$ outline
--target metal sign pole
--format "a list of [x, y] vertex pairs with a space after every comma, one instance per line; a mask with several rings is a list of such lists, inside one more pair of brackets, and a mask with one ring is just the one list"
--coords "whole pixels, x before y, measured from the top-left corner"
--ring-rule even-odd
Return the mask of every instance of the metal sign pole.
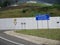
[[21, 23], [21, 28], [23, 31], [23, 23]]
[[13, 21], [14, 24], [16, 30], [17, 19], [14, 19], [14, 23]]
[[59, 21], [57, 21], [57, 28], [59, 28]]
[[47, 28], [49, 31], [49, 21], [47, 19]]
[[[47, 26], [49, 30], [49, 24], [48, 19], [49, 21], [49, 15], [47, 14], [42, 15], [38, 14], [36, 17], [37, 23], [37, 30], [38, 28], [38, 20], [42, 20], [43, 23], [43, 20], [47, 20]], [[42, 27], [43, 29], [43, 25], [42, 23]]]
[[26, 23], [24, 23], [24, 28], [26, 31]]
[[42, 26], [42, 30], [43, 28], [43, 20], [41, 20]]
[[37, 30], [38, 28], [38, 19], [37, 21]]

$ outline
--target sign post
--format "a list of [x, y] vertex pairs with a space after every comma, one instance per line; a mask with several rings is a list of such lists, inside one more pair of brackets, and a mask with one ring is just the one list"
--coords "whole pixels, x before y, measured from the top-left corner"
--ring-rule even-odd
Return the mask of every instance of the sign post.
[[26, 24], [27, 23], [23, 22], [21, 24], [21, 29], [25, 29], [26, 31]]
[[49, 21], [49, 15], [47, 14], [42, 14], [44, 15], [39, 14], [36, 16], [37, 26], [37, 30], [38, 28], [38, 21], [41, 20], [47, 20], [47, 27], [49, 30], [49, 24], [48, 19]]
[[17, 24], [17, 20], [15, 18], [14, 20], [14, 25], [16, 25]]
[[59, 24], [60, 22], [58, 20], [57, 22], [57, 28], [59, 28]]
[[17, 21], [17, 19], [14, 19], [13, 21], [15, 29], [16, 29]]
[[38, 19], [37, 21], [37, 30], [38, 28]]
[[47, 27], [49, 31], [49, 21], [47, 19]]

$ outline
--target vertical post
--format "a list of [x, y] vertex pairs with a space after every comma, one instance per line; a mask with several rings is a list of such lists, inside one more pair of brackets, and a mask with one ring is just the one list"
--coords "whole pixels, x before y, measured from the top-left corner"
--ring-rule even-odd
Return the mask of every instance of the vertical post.
[[26, 23], [24, 23], [24, 29], [26, 29]]
[[57, 30], [59, 27], [59, 21], [57, 21]]
[[47, 27], [49, 31], [49, 21], [47, 19]]
[[41, 20], [42, 26], [42, 30], [43, 28], [43, 20]]
[[38, 28], [38, 19], [37, 21], [37, 30]]
[[14, 21], [14, 25], [18, 24], [17, 23], [15, 18]]
[[23, 23], [21, 23], [21, 28], [23, 31]]
[[14, 18], [14, 24], [16, 30], [16, 28], [17, 20], [15, 19]]

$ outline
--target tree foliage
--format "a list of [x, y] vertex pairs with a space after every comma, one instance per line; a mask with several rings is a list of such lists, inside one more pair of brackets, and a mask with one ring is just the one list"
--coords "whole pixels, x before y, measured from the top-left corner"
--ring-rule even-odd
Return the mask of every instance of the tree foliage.
[[55, 4], [60, 4], [60, 0], [55, 0]]
[[53, 7], [59, 10], [60, 10], [60, 0], [55, 0]]
[[4, 0], [3, 7], [5, 7], [10, 5], [10, 2], [7, 0], [5, 2]]
[[0, 7], [6, 7], [10, 5], [11, 4], [9, 0], [5, 0], [4, 2], [0, 2]]

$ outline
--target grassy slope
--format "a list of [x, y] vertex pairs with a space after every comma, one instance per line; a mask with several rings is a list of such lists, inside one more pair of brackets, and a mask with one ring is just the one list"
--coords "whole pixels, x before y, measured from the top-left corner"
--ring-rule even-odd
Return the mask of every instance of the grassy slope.
[[33, 6], [37, 6], [44, 7], [48, 6], [48, 5], [41, 3], [36, 3], [38, 4], [34, 3], [29, 3], [24, 5], [28, 5], [29, 7], [29, 5]]
[[[9, 18], [13, 17], [11, 18], [16, 17], [35, 17], [37, 15], [35, 14], [42, 13], [40, 14], [47, 13], [44, 11], [32, 10], [25, 11], [27, 12], [25, 14], [24, 12], [23, 14], [22, 9], [12, 9], [14, 10], [9, 10], [1, 11], [0, 14], [0, 18]], [[49, 14], [49, 12], [53, 14], [49, 16], [60, 16], [60, 11], [59, 11], [55, 9], [50, 9], [52, 10], [47, 11]]]
[[[25, 8], [15, 9], [10, 10], [12, 9], [1, 11], [0, 12], [0, 18], [7, 18], [20, 17], [35, 17], [36, 15], [36, 14], [40, 13], [41, 14], [50, 13], [51, 15], [49, 16], [60, 16], [60, 10], [58, 10], [54, 8], [48, 8], [50, 9], [46, 8], [48, 9], [40, 8], [28, 8], [28, 9], [25, 13], [21, 12], [24, 11], [22, 10], [27, 8], [28, 7]], [[48, 5], [40, 4], [25, 4], [25, 6], [28, 5], [35, 6], [44, 7]]]
[[31, 16], [35, 13], [33, 11], [31, 12], [28, 11], [25, 13], [22, 12], [22, 9], [12, 9], [14, 10], [9, 10], [1, 11], [0, 14], [0, 18], [4, 18], [15, 17], [33, 17]]
[[60, 29], [55, 29], [45, 30], [47, 29], [43, 30], [42, 29], [40, 30], [24, 30], [16, 31], [17, 33], [21, 33], [25, 34], [32, 35], [40, 37], [48, 38], [51, 39], [60, 40]]

